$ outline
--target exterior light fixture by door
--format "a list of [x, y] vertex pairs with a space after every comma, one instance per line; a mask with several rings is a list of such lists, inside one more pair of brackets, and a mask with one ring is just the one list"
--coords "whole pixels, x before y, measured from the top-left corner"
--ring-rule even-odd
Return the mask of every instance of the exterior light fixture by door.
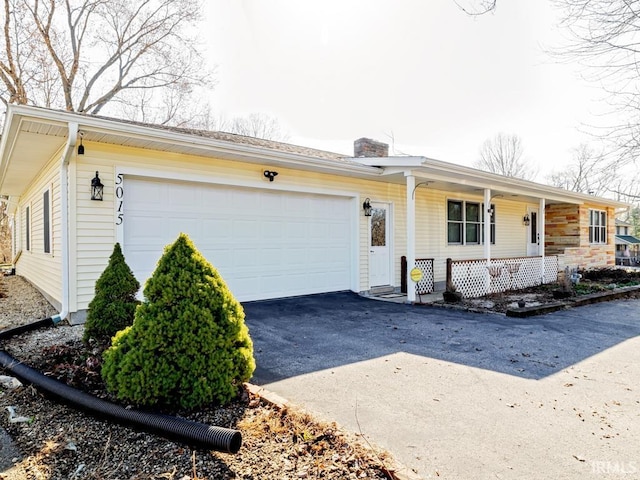
[[95, 176], [91, 182], [91, 200], [103, 201], [103, 189], [104, 185], [102, 184], [100, 179], [98, 175], [98, 170]]
[[369, 198], [366, 198], [363, 204], [364, 216], [369, 217], [372, 215], [372, 209]]
[[80, 144], [77, 149], [78, 155], [84, 155], [85, 151], [82, 141], [84, 133], [85, 132], [80, 131], [79, 133], [80, 137]]
[[275, 171], [265, 170], [263, 173], [264, 176], [269, 179], [270, 182], [273, 182], [276, 175], [277, 177], [278, 173], [279, 172]]
[[523, 223], [525, 226], [529, 226], [530, 224], [530, 218], [528, 213], [524, 215], [523, 219]]

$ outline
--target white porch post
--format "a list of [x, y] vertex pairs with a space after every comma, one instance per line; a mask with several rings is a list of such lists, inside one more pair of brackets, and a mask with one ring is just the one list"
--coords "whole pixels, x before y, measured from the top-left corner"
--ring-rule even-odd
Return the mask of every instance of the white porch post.
[[416, 283], [411, 279], [410, 273], [415, 266], [416, 249], [415, 238], [415, 200], [414, 196], [415, 184], [415, 178], [410, 172], [406, 172], [406, 202], [407, 206], [406, 211], [406, 231], [407, 253], [407, 303], [414, 303], [416, 299], [415, 288]]
[[486, 260], [486, 294], [490, 294], [491, 280], [490, 272], [491, 258], [491, 212], [491, 190], [485, 187], [484, 192], [484, 201], [482, 217], [484, 220], [483, 228], [484, 238], [483, 247], [484, 245], [484, 256]]
[[545, 213], [545, 199], [540, 197], [539, 204], [538, 225], [539, 243], [539, 254], [541, 258], [541, 266], [540, 275], [541, 283], [544, 284], [545, 282], [545, 226], [546, 222]]

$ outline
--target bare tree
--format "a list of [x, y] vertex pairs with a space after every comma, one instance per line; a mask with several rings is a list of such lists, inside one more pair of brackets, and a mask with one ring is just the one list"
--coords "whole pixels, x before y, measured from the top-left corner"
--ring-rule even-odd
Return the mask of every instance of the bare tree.
[[232, 133], [276, 141], [285, 141], [290, 137], [284, 130], [277, 119], [268, 115], [256, 113], [252, 113], [244, 117], [233, 117], [230, 121], [222, 122], [219, 129]]
[[487, 13], [492, 12], [496, 9], [497, 5], [497, 0], [470, 0], [464, 1], [458, 0], [454, 0], [454, 2], [461, 10], [467, 14], [472, 16], [476, 16], [483, 15]]
[[581, 144], [573, 150], [573, 156], [571, 164], [562, 170], [553, 172], [547, 179], [548, 183], [557, 187], [576, 192], [597, 195], [602, 195], [606, 193], [609, 186], [615, 176], [615, 171], [609, 170], [604, 170], [600, 167], [604, 162], [603, 158], [604, 154], [595, 150], [594, 148], [586, 144]]
[[11, 263], [13, 260], [12, 256], [11, 237], [11, 233], [9, 219], [7, 212], [7, 207], [6, 198], [0, 198], [0, 263]]
[[206, 106], [190, 121], [188, 126], [206, 130], [219, 131], [269, 140], [285, 142], [289, 139], [289, 133], [283, 128], [278, 119], [265, 114], [253, 113], [246, 116], [237, 116], [230, 119], [222, 115], [214, 115], [210, 106]]
[[206, 89], [186, 83], [177, 83], [161, 89], [135, 89], [124, 92], [112, 101], [113, 105], [117, 105], [125, 118], [150, 124], [169, 125], [180, 127], [210, 129], [208, 121], [211, 110], [209, 102], [201, 100], [206, 97]]
[[[128, 93], [139, 92], [134, 97], [150, 99], [160, 91], [185, 91], [209, 83], [210, 72], [202, 66], [202, 60], [196, 49], [196, 40], [190, 33], [201, 15], [199, 2], [191, 0], [142, 0], [135, 2], [128, 0], [3, 0], [3, 37], [4, 45], [0, 44], [0, 79], [5, 91], [0, 91], [0, 99], [5, 103], [30, 104], [96, 114], [101, 112], [106, 105], [115, 106], [126, 99]], [[175, 117], [176, 110], [168, 108], [163, 124]]]
[[498, 174], [529, 180], [533, 180], [537, 175], [537, 169], [529, 165], [523, 157], [524, 153], [521, 140], [517, 135], [511, 134], [500, 133], [495, 136], [485, 141], [480, 149], [479, 158], [474, 164], [476, 168]]
[[553, 0], [554, 5], [559, 8], [563, 15], [561, 25], [569, 35], [569, 42], [550, 52], [558, 58], [570, 62], [580, 62], [585, 67], [585, 77], [602, 87], [612, 107], [610, 124], [592, 133], [610, 142], [609, 150], [611, 161], [624, 162], [634, 161], [640, 152], [640, 63], [640, 43], [637, 36], [640, 26], [640, 6], [636, 0]]
[[573, 158], [571, 164], [562, 170], [556, 171], [547, 177], [547, 182], [554, 186], [577, 192], [612, 198], [619, 201], [637, 204], [640, 200], [640, 187], [635, 176], [628, 166], [607, 162], [605, 153], [586, 144], [582, 144], [573, 150]]

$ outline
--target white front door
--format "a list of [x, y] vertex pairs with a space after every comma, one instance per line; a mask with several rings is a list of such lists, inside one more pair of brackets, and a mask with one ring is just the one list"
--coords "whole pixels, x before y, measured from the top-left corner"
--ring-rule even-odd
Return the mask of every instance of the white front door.
[[528, 211], [529, 220], [529, 224], [527, 228], [527, 256], [536, 256], [540, 255], [540, 240], [538, 220], [538, 210], [531, 208]]
[[370, 253], [369, 257], [370, 287], [390, 285], [390, 262], [389, 233], [390, 229], [389, 206], [386, 204], [380, 204], [372, 203], [372, 208], [369, 227], [369, 249]]

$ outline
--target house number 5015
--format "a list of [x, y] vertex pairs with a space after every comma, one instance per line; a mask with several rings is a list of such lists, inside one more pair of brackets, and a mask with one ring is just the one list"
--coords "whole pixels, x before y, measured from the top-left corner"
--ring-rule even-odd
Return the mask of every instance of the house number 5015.
[[123, 188], [123, 178], [122, 174], [117, 174], [115, 185], [116, 185], [115, 191], [115, 195], [117, 200], [116, 225], [122, 225], [124, 217], [123, 206], [124, 189]]

